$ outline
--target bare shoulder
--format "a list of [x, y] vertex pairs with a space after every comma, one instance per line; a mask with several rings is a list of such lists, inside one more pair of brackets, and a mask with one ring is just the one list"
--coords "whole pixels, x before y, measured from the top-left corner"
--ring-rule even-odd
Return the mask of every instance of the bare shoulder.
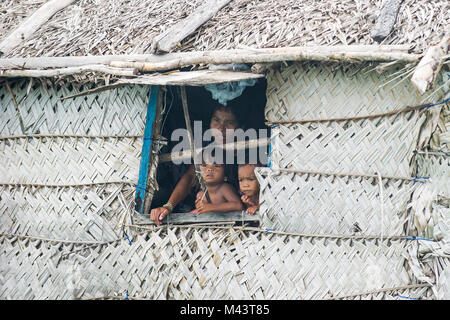
[[223, 183], [220, 189], [221, 193], [226, 197], [230, 197], [230, 196], [234, 198], [234, 197], [239, 198], [238, 194], [236, 190], [231, 184], [227, 183]]
[[221, 186], [221, 190], [225, 191], [225, 190], [229, 191], [236, 192], [236, 189], [230, 184], [226, 182], [224, 182]]

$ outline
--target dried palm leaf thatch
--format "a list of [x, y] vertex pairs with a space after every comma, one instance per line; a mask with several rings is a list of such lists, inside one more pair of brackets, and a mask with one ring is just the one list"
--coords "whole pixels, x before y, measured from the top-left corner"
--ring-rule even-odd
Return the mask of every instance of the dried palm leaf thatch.
[[2, 0], [2, 9], [0, 12], [0, 42], [11, 32], [23, 21], [36, 10], [46, 2], [46, 0], [38, 0], [34, 1], [26, 0]]
[[257, 168], [256, 172], [260, 186], [261, 223], [262, 227], [281, 231], [311, 234], [320, 234], [378, 236], [395, 236], [406, 235], [407, 224], [409, 223], [408, 204], [412, 193], [417, 187], [418, 182], [391, 178], [375, 178], [356, 176], [342, 176], [300, 173], [280, 171], [272, 171], [268, 168]]
[[[372, 0], [352, 2], [304, 1], [300, 3], [294, 0], [278, 1], [273, 0], [253, 2], [245, 0], [238, 0], [221, 10], [193, 36], [184, 42], [182, 48], [193, 46], [197, 50], [204, 50], [209, 47], [225, 48], [241, 46], [262, 47], [278, 47], [298, 45], [328, 45], [371, 44], [375, 42], [370, 38], [371, 29], [375, 26], [377, 15], [381, 8], [381, 2]], [[417, 43], [416, 50], [422, 50], [427, 47], [432, 29], [439, 33], [443, 31], [449, 18], [448, 5], [445, 1], [437, 1], [433, 2], [408, 0], [402, 3], [397, 19], [394, 32], [384, 40], [383, 44], [394, 44]], [[447, 13], [440, 11], [447, 9]]]
[[27, 137], [4, 139], [0, 140], [0, 161], [2, 165], [0, 169], [1, 183], [22, 183], [52, 185], [78, 184], [89, 183], [98, 183], [112, 181], [130, 181], [136, 183], [138, 179], [138, 171], [142, 146], [142, 138], [112, 137], [99, 137], [95, 138], [70, 136]]
[[416, 163], [414, 164], [417, 168], [417, 176], [422, 177], [430, 177], [433, 179], [446, 178], [450, 178], [450, 155], [446, 153], [442, 152], [430, 152], [424, 151], [416, 153], [414, 158]]
[[[0, 136], [32, 134], [100, 135], [112, 136], [129, 135], [143, 135], [145, 124], [149, 86], [131, 85], [97, 93], [90, 95], [61, 101], [62, 97], [88, 90], [95, 86], [92, 83], [84, 86], [73, 84], [58, 85], [34, 80], [21, 80], [10, 85], [12, 95], [5, 84], [0, 87], [0, 110], [3, 114], [0, 118]], [[21, 118], [26, 132], [21, 131], [19, 124]]]
[[450, 229], [446, 224], [448, 223], [450, 211], [449, 210], [450, 188], [448, 184], [448, 177], [442, 177], [440, 178], [431, 178], [430, 182], [421, 185], [413, 192], [409, 206], [411, 209], [411, 218], [412, 226], [409, 234], [415, 236], [423, 237], [440, 241], [443, 239], [449, 243], [448, 239], [450, 238]]
[[371, 294], [381, 289], [392, 291], [423, 286], [410, 273], [405, 254], [412, 242], [404, 239], [389, 239], [337, 238], [283, 234], [227, 228], [189, 228], [164, 229], [154, 232], [139, 234], [112, 242], [94, 243], [68, 242], [9, 235], [1, 235], [0, 240], [3, 259], [0, 264], [0, 297], [11, 299], [84, 299], [121, 296], [125, 298], [125, 292], [131, 297], [151, 299], [320, 299]]
[[450, 242], [446, 239], [439, 241], [431, 241], [427, 239], [417, 241], [413, 241], [412, 245], [407, 248], [408, 254], [408, 263], [411, 269], [410, 270], [419, 281], [425, 282], [433, 285], [431, 288], [436, 299], [450, 299], [449, 273], [450, 261]]
[[[266, 0], [262, 1], [235, 0], [220, 10], [217, 14], [181, 43], [176, 50], [189, 51], [199, 51], [225, 49], [236, 49], [242, 47], [265, 48], [313, 45], [332, 45], [375, 44], [370, 35], [381, 7], [381, 2], [373, 0], [331, 2], [327, 1]], [[94, 55], [150, 53], [152, 40], [198, 8], [204, 2], [199, 0], [188, 1], [174, 0], [169, 1], [139, 0], [123, 1], [80, 0], [74, 4], [57, 13], [28, 40], [10, 52], [6, 57], [19, 57]], [[384, 40], [382, 44], [414, 44], [414, 51], [420, 53], [438, 38], [445, 28], [450, 18], [448, 0], [407, 0], [402, 3], [393, 32]], [[4, 30], [13, 29], [5, 23]], [[19, 23], [15, 20], [9, 23]]]
[[62, 56], [120, 54], [150, 52], [152, 39], [175, 23], [188, 15], [203, 2], [201, 1], [192, 1], [188, 2], [179, 0], [169, 1], [140, 1], [136, 0], [128, 1], [80, 0], [57, 13], [28, 40], [24, 42], [24, 46], [20, 46], [11, 51], [7, 56]]
[[[426, 194], [429, 199], [426, 203], [414, 203], [413, 209], [417, 215], [425, 215], [429, 221], [425, 227], [425, 222], [420, 223], [423, 225], [417, 230], [422, 230], [427, 233], [424, 237], [433, 238], [440, 238], [444, 236], [441, 231], [435, 231], [436, 225], [442, 222], [448, 222], [448, 218], [445, 217], [445, 208], [449, 209], [450, 189], [450, 185], [448, 182], [450, 175], [450, 155], [445, 153], [431, 152], [418, 152], [415, 156], [415, 165], [417, 168], [417, 175], [428, 178], [429, 182], [425, 191], [421, 193], [422, 200]], [[450, 230], [448, 230], [448, 237], [450, 237]], [[440, 226], [438, 229], [443, 230]]]
[[[437, 150], [445, 152], [450, 153], [450, 103], [446, 103], [442, 108], [436, 130], [433, 134], [431, 138], [430, 145], [431, 150]], [[450, 72], [448, 73], [449, 79], [449, 87], [450, 85]], [[448, 96], [450, 98], [450, 90]]]
[[[413, 69], [403, 65], [394, 66], [381, 74], [376, 71], [377, 65], [369, 63], [358, 64], [318, 63], [294, 63], [286, 67], [271, 68], [268, 74], [267, 103], [265, 111], [266, 119], [270, 122], [325, 119], [360, 117], [402, 110], [407, 107], [425, 103], [436, 103], [441, 101], [444, 88], [437, 90], [425, 100], [415, 89], [409, 80], [404, 81]], [[442, 84], [442, 74], [438, 81]]]
[[450, 202], [449, 197], [445, 199], [439, 199], [432, 203], [431, 218], [428, 223], [428, 225], [424, 232], [423, 237], [436, 240], [445, 242], [450, 243]]
[[378, 171], [382, 176], [410, 177], [412, 173], [409, 165], [418, 141], [419, 132], [426, 117], [419, 109], [383, 117], [343, 121], [311, 122], [285, 125], [281, 124], [272, 129], [271, 158], [274, 168], [342, 173], [376, 174]]
[[20, 234], [30, 236], [77, 241], [110, 241], [122, 237], [122, 227], [123, 223], [130, 223], [128, 219], [131, 208], [131, 203], [134, 198], [135, 188], [127, 183], [111, 183], [88, 186], [56, 187], [22, 186], [8, 185], [0, 185], [0, 218], [1, 222], [0, 233], [11, 234]]

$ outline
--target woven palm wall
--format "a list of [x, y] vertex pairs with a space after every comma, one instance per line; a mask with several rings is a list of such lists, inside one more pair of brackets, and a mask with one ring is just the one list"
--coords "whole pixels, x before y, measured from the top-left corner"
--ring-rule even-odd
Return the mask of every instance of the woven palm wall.
[[75, 241], [109, 240], [117, 238], [124, 214], [129, 208], [130, 200], [134, 198], [134, 186], [137, 182], [148, 95], [148, 86], [132, 86], [71, 99], [62, 98], [91, 88], [93, 86], [55, 85], [35, 80], [31, 81], [18, 81], [2, 86], [0, 90], [0, 133], [0, 196], [1, 232], [5, 233]]
[[[438, 290], [437, 285], [446, 279], [445, 273], [439, 273], [437, 266], [448, 266], [449, 244], [447, 239], [448, 227], [448, 154], [424, 155], [417, 151], [429, 149], [438, 139], [441, 144], [445, 143], [445, 130], [442, 125], [445, 121], [448, 103], [439, 103], [446, 99], [447, 86], [442, 73], [436, 84], [437, 90], [421, 97], [408, 79], [409, 71], [403, 65], [379, 73], [377, 65], [365, 64], [294, 63], [273, 68], [268, 73], [266, 117], [272, 127], [270, 168], [257, 168], [256, 173], [261, 186], [260, 200], [262, 225], [266, 228], [292, 233], [324, 235], [375, 237], [425, 237], [436, 245], [444, 247], [428, 264], [435, 266], [428, 269], [428, 276], [432, 275], [434, 297], [449, 296], [445, 286]], [[425, 264], [421, 260], [413, 270], [418, 274]]]
[[[362, 177], [338, 177], [331, 179], [311, 174], [291, 174], [297, 187], [309, 181], [311, 186], [348, 185], [338, 199], [336, 213], [359, 204], [352, 196], [364, 194], [365, 206], [348, 214], [340, 224], [325, 218], [327, 209], [317, 203], [317, 194], [303, 195], [316, 203], [328, 230], [335, 230], [333, 237], [317, 228], [310, 229], [314, 234], [300, 234], [283, 230], [285, 223], [276, 226], [270, 231], [252, 229], [232, 227], [208, 227], [144, 228], [130, 225], [137, 178], [149, 87], [131, 86], [73, 99], [60, 100], [60, 98], [89, 88], [51, 85], [39, 82], [19, 81], [0, 88], [1, 125], [0, 154], [2, 164], [0, 198], [0, 298], [5, 299], [86, 299], [95, 298], [140, 299], [392, 299], [445, 297], [446, 289], [441, 270], [446, 270], [447, 260], [436, 260], [446, 249], [441, 243], [409, 239], [397, 234], [406, 224], [413, 228], [412, 222], [407, 220], [407, 194], [423, 186], [406, 179]], [[384, 211], [384, 224], [372, 224], [369, 217], [361, 216], [360, 210], [365, 210], [375, 219], [379, 217], [377, 193], [380, 181], [388, 202]], [[271, 198], [263, 196], [262, 212], [269, 202]], [[359, 215], [362, 219], [353, 222], [352, 215]], [[445, 233], [445, 225], [439, 224], [440, 230]], [[389, 210], [396, 211], [394, 220]], [[278, 198], [287, 197], [282, 191]], [[263, 190], [272, 189], [269, 183]]]
[[271, 232], [211, 227], [179, 227], [141, 233], [136, 231], [129, 241], [122, 239], [109, 242], [65, 242], [19, 237], [4, 236], [1, 240], [2, 254], [7, 260], [2, 269], [2, 284], [0, 293], [3, 298], [22, 297], [26, 299], [88, 299], [92, 298], [199, 299], [391, 299], [430, 297], [430, 285], [410, 276], [409, 267], [405, 262], [405, 254], [422, 248], [423, 244], [401, 239], [361, 239], [287, 235]]

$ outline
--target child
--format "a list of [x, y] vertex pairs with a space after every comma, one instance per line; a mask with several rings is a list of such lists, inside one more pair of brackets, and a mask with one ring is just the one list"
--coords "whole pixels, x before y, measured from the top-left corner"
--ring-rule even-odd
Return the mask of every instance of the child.
[[246, 213], [253, 215], [259, 208], [259, 193], [260, 187], [258, 181], [254, 172], [254, 169], [259, 165], [251, 164], [244, 164], [239, 166], [238, 171], [238, 175], [239, 187], [242, 194], [241, 200], [244, 204], [246, 208]]
[[208, 163], [210, 164], [203, 163], [200, 168], [207, 190], [211, 203], [207, 201], [203, 191], [198, 192], [196, 201], [195, 202], [198, 215], [207, 212], [220, 212], [239, 211], [243, 209], [243, 206], [235, 189], [229, 184], [225, 182], [225, 169], [224, 165], [220, 164]]

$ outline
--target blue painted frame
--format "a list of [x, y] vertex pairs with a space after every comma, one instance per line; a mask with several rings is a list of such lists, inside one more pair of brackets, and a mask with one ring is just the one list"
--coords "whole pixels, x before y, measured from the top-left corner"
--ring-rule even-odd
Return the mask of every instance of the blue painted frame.
[[143, 140], [143, 144], [141, 154], [138, 183], [136, 187], [135, 210], [142, 214], [143, 213], [145, 196], [146, 196], [146, 185], [147, 181], [149, 164], [150, 158], [149, 159], [152, 142], [152, 133], [153, 125], [156, 115], [156, 110], [157, 102], [158, 98], [159, 86], [151, 86], [150, 90], [150, 94], [148, 103], [144, 134]]

